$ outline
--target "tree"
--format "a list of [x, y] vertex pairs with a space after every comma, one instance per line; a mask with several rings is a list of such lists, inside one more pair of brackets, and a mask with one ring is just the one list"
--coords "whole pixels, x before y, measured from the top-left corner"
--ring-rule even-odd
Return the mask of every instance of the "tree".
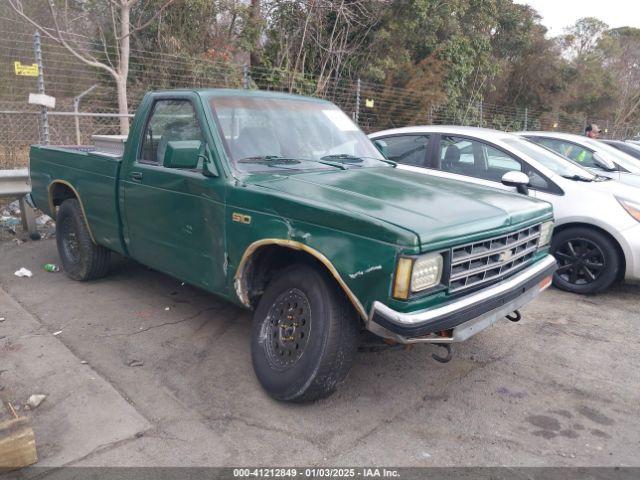
[[608, 25], [597, 18], [591, 17], [586, 17], [580, 19], [572, 26], [567, 29], [565, 34], [562, 38], [565, 50], [570, 58], [580, 58], [593, 52], [599, 40], [604, 32], [608, 29]]
[[640, 29], [628, 27], [623, 27], [607, 31], [600, 44], [603, 68], [607, 70], [613, 78], [617, 91], [615, 106], [614, 126], [619, 127], [632, 120], [640, 122]]
[[266, 24], [265, 60], [271, 65], [290, 72], [289, 89], [294, 90], [300, 77], [312, 74], [316, 79], [316, 90], [319, 94], [324, 92], [330, 79], [339, 77], [363, 56], [367, 54], [365, 44], [369, 33], [378, 20], [380, 0], [273, 0], [262, 2]]
[[[145, 0], [127, 0], [87, 1], [78, 0], [65, 2], [63, 7], [57, 7], [53, 0], [47, 0], [52, 28], [47, 28], [26, 12], [22, 0], [7, 0], [14, 12], [50, 39], [63, 46], [80, 62], [108, 73], [114, 80], [116, 87], [121, 134], [126, 135], [129, 130], [127, 88], [130, 52], [131, 36], [147, 27], [156, 20], [167, 7], [176, 0], [164, 0], [161, 6], [150, 15], [145, 15], [145, 8], [135, 8], [139, 15], [132, 21], [131, 11]], [[96, 28], [102, 47], [102, 60], [92, 47], [85, 42], [78, 41], [74, 31], [79, 28], [85, 33], [92, 26]]]
[[547, 30], [540, 22], [540, 17], [535, 10], [526, 5], [515, 4], [508, 0], [500, 0], [496, 30], [492, 40], [493, 56], [501, 71], [495, 75], [485, 96], [487, 102], [535, 110], [548, 111], [556, 109], [561, 101], [561, 95], [566, 87], [563, 72], [566, 65], [556, 41], [546, 37]]

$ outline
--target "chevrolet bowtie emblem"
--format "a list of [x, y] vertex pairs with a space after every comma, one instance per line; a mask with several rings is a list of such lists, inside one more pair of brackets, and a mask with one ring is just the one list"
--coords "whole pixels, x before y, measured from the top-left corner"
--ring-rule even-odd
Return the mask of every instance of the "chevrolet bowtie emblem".
[[513, 257], [513, 253], [511, 249], [507, 250], [506, 250], [500, 253], [499, 258], [499, 259], [501, 262], [505, 262], [509, 261]]

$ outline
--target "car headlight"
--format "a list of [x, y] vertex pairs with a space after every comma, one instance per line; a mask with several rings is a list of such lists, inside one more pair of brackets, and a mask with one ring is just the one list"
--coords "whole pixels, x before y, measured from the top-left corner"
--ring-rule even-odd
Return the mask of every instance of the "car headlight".
[[548, 245], [550, 243], [553, 231], [554, 223], [553, 221], [547, 221], [541, 225], [538, 246], [541, 247]]
[[618, 197], [615, 197], [620, 204], [636, 221], [640, 221], [640, 203]]
[[439, 253], [432, 253], [413, 258], [411, 257], [401, 257], [398, 261], [394, 283], [393, 296], [399, 299], [405, 299], [409, 298], [410, 294], [422, 291], [439, 284], [442, 276], [443, 262], [443, 256]]

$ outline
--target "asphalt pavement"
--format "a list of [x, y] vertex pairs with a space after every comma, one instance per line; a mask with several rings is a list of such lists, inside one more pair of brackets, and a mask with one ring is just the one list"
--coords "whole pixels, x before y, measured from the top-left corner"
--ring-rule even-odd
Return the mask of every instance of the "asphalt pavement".
[[[443, 365], [432, 360], [433, 346], [417, 346], [410, 350], [360, 353], [345, 385], [332, 397], [311, 405], [292, 405], [275, 402], [262, 391], [252, 371], [249, 344], [251, 313], [134, 262], [115, 259], [108, 277], [89, 283], [74, 282], [61, 273], [44, 272], [42, 264], [59, 262], [54, 240], [22, 243], [0, 242], [0, 319], [0, 388], [0, 396], [23, 408], [30, 394], [47, 394], [43, 404], [25, 413], [32, 416], [41, 466], [287, 466], [334, 465], [363, 466], [587, 466], [640, 465], [640, 334], [639, 285], [621, 285], [600, 296], [582, 297], [551, 289], [523, 310], [523, 320], [516, 324], [506, 320], [455, 348], [452, 362]], [[13, 273], [23, 266], [33, 272], [32, 278], [18, 278]]]

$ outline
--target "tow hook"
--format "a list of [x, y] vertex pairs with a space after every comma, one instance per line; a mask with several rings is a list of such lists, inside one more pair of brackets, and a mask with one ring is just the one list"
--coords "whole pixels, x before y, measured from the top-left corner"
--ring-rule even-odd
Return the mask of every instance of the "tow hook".
[[517, 322], [521, 320], [522, 317], [520, 312], [518, 311], [520, 310], [515, 310], [511, 313], [513, 314], [507, 314], [505, 317], [509, 320], [513, 322]]
[[441, 363], [448, 363], [452, 358], [452, 350], [450, 344], [437, 343], [433, 345], [436, 346], [443, 348], [446, 352], [446, 356], [441, 356], [435, 353], [432, 353], [432, 358], [438, 362]]

